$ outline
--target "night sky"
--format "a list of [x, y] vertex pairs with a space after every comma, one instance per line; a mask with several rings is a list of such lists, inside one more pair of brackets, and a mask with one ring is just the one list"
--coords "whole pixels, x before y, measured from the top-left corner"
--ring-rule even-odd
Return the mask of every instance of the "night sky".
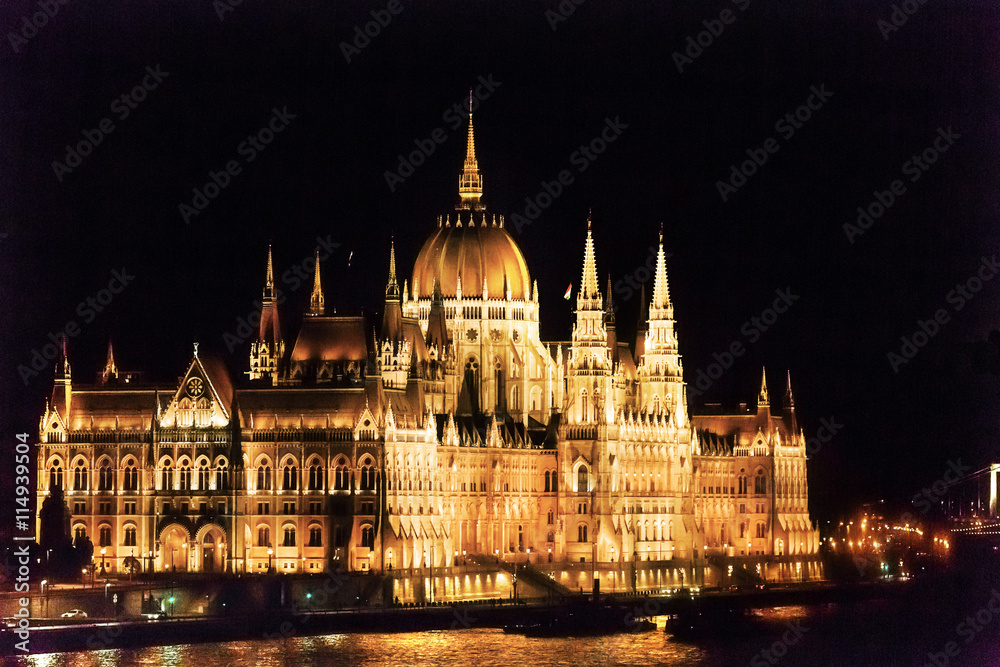
[[[565, 169], [573, 179], [531, 223], [512, 230], [541, 288], [542, 340], [569, 340], [573, 313], [562, 293], [580, 278], [587, 212], [591, 208], [599, 273], [617, 284], [619, 336], [633, 341], [639, 299], [630, 285], [642, 280], [661, 222], [686, 380], [690, 383], [736, 341], [747, 350], [690, 405], [754, 403], [764, 365], [775, 404], [789, 369], [805, 436], [815, 437], [825, 418], [838, 432], [810, 458], [810, 496], [814, 519], [832, 518], [865, 499], [907, 499], [945, 474], [950, 459], [979, 468], [997, 459], [999, 384], [986, 338], [1000, 323], [1000, 280], [985, 279], [975, 294], [955, 292], [1000, 253], [997, 225], [1000, 130], [1000, 7], [995, 1], [778, 3], [748, 0], [701, 3], [562, 1], [524, 3], [302, 2], [72, 2], [42, 10], [37, 2], [9, 2], [0, 12], [0, 257], [3, 316], [0, 367], [3, 485], [10, 483], [13, 434], [28, 430], [36, 441], [38, 417], [51, 390], [53, 361], [25, 381], [20, 373], [59, 331], [79, 326], [69, 345], [75, 383], [91, 382], [112, 339], [119, 367], [167, 383], [185, 371], [194, 343], [225, 358], [237, 379], [248, 367], [249, 340], [230, 351], [227, 339], [260, 300], [268, 242], [279, 274], [304, 264], [320, 240], [337, 245], [322, 266], [328, 311], [380, 317], [391, 237], [404, 276], [439, 215], [453, 211], [465, 145], [466, 119], [455, 111], [478, 85], [474, 122], [487, 208], [512, 222]], [[291, 339], [310, 293], [289, 272], [281, 325]], [[385, 174], [438, 131], [433, 153], [391, 189]], [[900, 349], [940, 308], [938, 329], [906, 360]], [[135, 277], [98, 312], [86, 300], [100, 296], [116, 273]], [[754, 324], [779, 296], [791, 293], [791, 306], [763, 331]], [[235, 173], [210, 201], [195, 198], [231, 160]], [[614, 139], [592, 160], [580, 152], [611, 123]], [[881, 198], [868, 229], [844, 229]], [[78, 161], [66, 151], [91, 137], [100, 141]], [[271, 123], [281, 128], [265, 146], [248, 141]], [[731, 182], [733, 165], [753, 174]], [[195, 215], [180, 208], [208, 203]]]

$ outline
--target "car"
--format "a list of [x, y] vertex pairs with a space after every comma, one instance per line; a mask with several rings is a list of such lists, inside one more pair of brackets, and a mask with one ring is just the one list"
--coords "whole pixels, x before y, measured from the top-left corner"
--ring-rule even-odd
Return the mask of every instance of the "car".
[[69, 611], [62, 614], [62, 618], [87, 618], [87, 613], [79, 609], [73, 609]]

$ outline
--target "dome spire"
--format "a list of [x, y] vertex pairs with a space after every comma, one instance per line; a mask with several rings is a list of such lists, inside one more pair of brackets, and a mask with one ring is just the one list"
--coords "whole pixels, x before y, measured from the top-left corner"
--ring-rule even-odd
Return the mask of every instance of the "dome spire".
[[473, 92], [470, 87], [469, 118], [466, 155], [459, 185], [460, 209], [478, 210], [482, 208], [480, 200], [483, 189], [483, 179], [479, 170], [475, 152], [473, 123], [472, 116]]
[[652, 307], [658, 309], [670, 308], [670, 301], [667, 274], [663, 244], [663, 225], [661, 221], [659, 236], [659, 241], [656, 264], [653, 293]]

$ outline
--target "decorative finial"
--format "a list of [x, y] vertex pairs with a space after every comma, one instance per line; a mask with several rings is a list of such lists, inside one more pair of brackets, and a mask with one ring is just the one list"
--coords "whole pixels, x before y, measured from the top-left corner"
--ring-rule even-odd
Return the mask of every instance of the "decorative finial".
[[199, 343], [194, 341], [193, 345], [193, 349], [194, 357], [198, 357], [198, 351]]

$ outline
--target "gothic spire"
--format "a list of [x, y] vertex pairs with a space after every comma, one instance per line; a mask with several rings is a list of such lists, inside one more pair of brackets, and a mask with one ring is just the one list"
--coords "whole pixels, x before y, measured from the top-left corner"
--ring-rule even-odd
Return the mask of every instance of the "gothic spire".
[[478, 167], [475, 151], [472, 113], [473, 93], [470, 87], [469, 118], [466, 155], [459, 184], [460, 208], [465, 209], [478, 210], [482, 208], [480, 200], [483, 190], [483, 179]]
[[663, 231], [661, 222], [654, 282], [653, 295], [651, 307], [655, 309], [662, 309], [669, 308], [670, 302], [669, 291], [663, 244]]
[[787, 380], [785, 400], [785, 406], [789, 409], [794, 410], [794, 399], [791, 386], [790, 371], [787, 371]]
[[615, 320], [612, 286], [612, 282], [610, 272], [608, 278], [608, 282], [604, 320], [606, 325], [614, 326]]
[[396, 272], [396, 267], [394, 247], [394, 241], [391, 241], [390, 256], [389, 275], [386, 290], [386, 295], [387, 299], [392, 298], [399, 301], [400, 295]]
[[758, 409], [769, 406], [768, 392], [766, 382], [766, 369], [762, 368], [762, 377], [761, 386], [758, 399]]
[[105, 367], [102, 373], [102, 378], [105, 383], [110, 379], [117, 379], [118, 375], [118, 370], [116, 366], [113, 354], [113, 349], [111, 341], [109, 339], [107, 358]]
[[581, 287], [577, 297], [578, 304], [578, 308], [582, 308], [585, 301], [601, 298], [598, 285], [594, 247], [591, 228], [591, 218], [588, 211], [587, 230], [587, 237], [585, 247], [585, 255], [583, 265]]
[[310, 298], [310, 307], [309, 314], [315, 316], [320, 316], [324, 315], [325, 309], [325, 301], [321, 283], [320, 264], [319, 253], [317, 249], [315, 259], [314, 283], [312, 292]]
[[274, 288], [273, 262], [272, 255], [272, 248], [269, 243], [266, 274], [266, 278], [264, 292], [264, 298], [266, 299], [275, 297]]

